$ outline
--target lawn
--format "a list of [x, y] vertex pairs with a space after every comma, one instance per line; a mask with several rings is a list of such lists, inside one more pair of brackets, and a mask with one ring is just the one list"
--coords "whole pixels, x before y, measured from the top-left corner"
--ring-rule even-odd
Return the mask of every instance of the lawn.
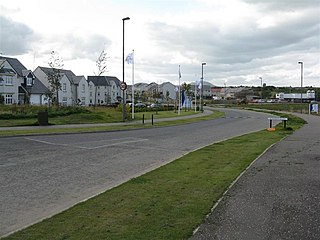
[[[121, 109], [116, 108], [98, 107], [62, 107], [56, 108], [54, 107], [48, 108], [36, 106], [6, 106], [2, 105], [0, 108], [0, 127], [25, 126], [29, 126], [38, 125], [37, 115], [39, 111], [48, 111], [49, 119], [49, 124], [54, 125], [77, 124], [104, 123], [122, 122], [122, 114]], [[155, 118], [168, 118], [178, 116], [178, 114], [172, 110], [167, 111], [152, 111], [135, 113], [135, 120], [142, 120], [142, 114], [145, 114], [145, 119], [151, 119], [151, 115], [153, 114]], [[182, 110], [180, 116], [191, 115], [196, 113], [193, 111], [186, 111]], [[129, 109], [127, 111], [127, 121], [132, 121], [131, 113]]]
[[269, 132], [265, 130], [245, 135], [211, 145], [190, 153], [164, 166], [127, 182], [85, 202], [80, 203], [73, 207], [55, 216], [16, 233], [6, 238], [7, 240], [16, 239], [61, 239], [183, 239], [190, 238], [194, 229], [201, 223], [212, 207], [239, 174], [269, 146], [291, 133], [293, 129], [297, 129], [303, 125], [304, 121], [292, 115], [285, 115], [289, 118], [288, 129], [283, 129], [280, 124], [275, 132]]

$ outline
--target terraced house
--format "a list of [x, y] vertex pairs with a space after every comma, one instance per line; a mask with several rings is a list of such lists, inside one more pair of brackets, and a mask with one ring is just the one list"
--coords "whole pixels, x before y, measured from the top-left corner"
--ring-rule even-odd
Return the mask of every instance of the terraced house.
[[0, 94], [3, 100], [3, 103], [8, 105], [15, 104], [26, 104], [41, 105], [47, 103], [45, 95], [48, 90], [39, 80], [32, 72], [31, 70], [27, 70], [25, 66], [16, 58], [5, 57], [1, 56], [0, 59]]
[[117, 77], [109, 76], [88, 76], [89, 92], [89, 104], [92, 105], [112, 105], [118, 102], [121, 95], [120, 94], [120, 81]]

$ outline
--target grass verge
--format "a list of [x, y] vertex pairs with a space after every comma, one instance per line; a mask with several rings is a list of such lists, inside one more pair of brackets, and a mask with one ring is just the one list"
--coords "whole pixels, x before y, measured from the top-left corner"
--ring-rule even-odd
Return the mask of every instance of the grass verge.
[[[7, 237], [6, 240], [21, 239], [61, 239], [181, 239], [185, 239], [191, 236], [193, 231], [203, 220], [205, 216], [235, 178], [256, 158], [267, 148], [292, 132], [278, 125], [276, 132], [261, 131], [245, 135], [211, 145], [190, 153], [164, 166], [127, 182], [85, 202], [79, 204], [57, 215]], [[304, 121], [294, 116], [289, 115], [289, 129], [296, 129], [302, 126]]]
[[[131, 123], [127, 125], [97, 126], [76, 127], [64, 128], [53, 128], [47, 127], [34, 129], [22, 130], [12, 130], [0, 131], [0, 137], [11, 136], [25, 135], [40, 134], [48, 134], [71, 133], [80, 133], [89, 132], [108, 131], [125, 130], [143, 128], [150, 128], [156, 126], [166, 126], [191, 123], [200, 121], [213, 119], [221, 117], [225, 114], [221, 112], [215, 111], [211, 114], [206, 116], [199, 117], [195, 116], [194, 118], [186, 119], [182, 119], [170, 121], [171, 120], [160, 122], [155, 122], [153, 126], [151, 123], [142, 124], [142, 122], [138, 123]], [[148, 121], [152, 117], [146, 118]], [[172, 117], [176, 117], [176, 114], [171, 116]], [[155, 115], [155, 120], [157, 117]]]

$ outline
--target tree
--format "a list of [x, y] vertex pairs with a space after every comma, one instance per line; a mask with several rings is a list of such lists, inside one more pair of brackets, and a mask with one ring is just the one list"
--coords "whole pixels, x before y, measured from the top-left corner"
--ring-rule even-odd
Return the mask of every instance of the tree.
[[97, 72], [95, 72], [96, 77], [97, 76], [100, 76], [105, 72], [107, 71], [107, 61], [109, 57], [107, 57], [107, 53], [104, 49], [100, 54], [97, 60], [96, 59]]
[[61, 88], [60, 77], [61, 79], [61, 71], [63, 67], [64, 66], [63, 61], [55, 51], [52, 51], [51, 54], [48, 64], [51, 67], [52, 71], [48, 74], [49, 90], [46, 95], [51, 101], [54, 104], [59, 105], [59, 97], [58, 93]]

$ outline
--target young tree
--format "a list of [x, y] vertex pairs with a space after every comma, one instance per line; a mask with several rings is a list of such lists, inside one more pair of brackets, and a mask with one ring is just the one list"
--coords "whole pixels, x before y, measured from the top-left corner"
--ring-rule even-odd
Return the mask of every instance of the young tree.
[[97, 60], [96, 61], [97, 72], [93, 73], [97, 76], [100, 76], [105, 72], [107, 71], [107, 61], [109, 57], [108, 58], [107, 53], [104, 49], [100, 54]]
[[49, 89], [48, 93], [46, 95], [52, 102], [54, 104], [59, 105], [59, 97], [58, 93], [61, 88], [60, 77], [61, 79], [61, 71], [64, 65], [62, 59], [55, 51], [51, 51], [51, 56], [48, 63], [52, 70], [48, 75]]

